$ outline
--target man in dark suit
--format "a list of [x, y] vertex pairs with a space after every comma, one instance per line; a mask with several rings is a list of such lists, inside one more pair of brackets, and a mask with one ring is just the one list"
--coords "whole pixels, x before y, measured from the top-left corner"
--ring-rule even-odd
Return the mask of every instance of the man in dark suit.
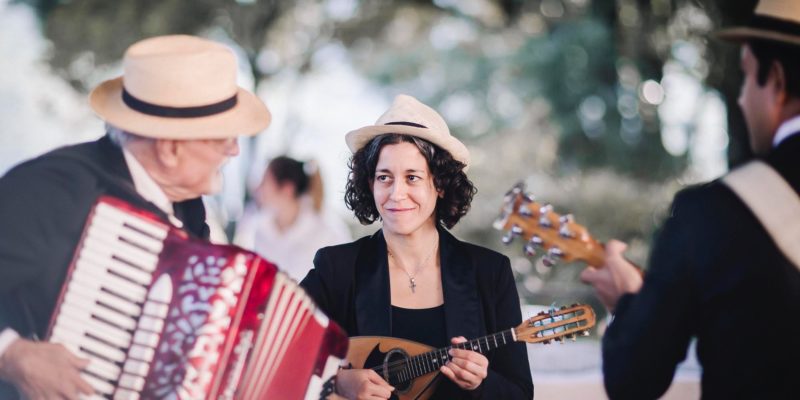
[[4, 382], [13, 384], [26, 397], [32, 399], [77, 399], [80, 393], [88, 394], [94, 391], [80, 375], [87, 363], [58, 344], [33, 341], [37, 337], [44, 337], [69, 266], [90, 210], [100, 195], [117, 197], [158, 215], [195, 237], [207, 238], [209, 234], [201, 195], [217, 192], [221, 186], [220, 168], [229, 158], [238, 154], [237, 136], [255, 134], [266, 128], [270, 120], [269, 111], [259, 99], [236, 84], [237, 62], [232, 50], [215, 42], [191, 36], [176, 35], [150, 38], [136, 43], [126, 51], [123, 76], [101, 83], [90, 95], [91, 107], [107, 123], [108, 134], [97, 141], [61, 148], [18, 165], [0, 179], [0, 351], [0, 398], [17, 397]]
[[[607, 244], [605, 265], [598, 268], [588, 267], [580, 278], [595, 287], [598, 296], [615, 315], [603, 338], [603, 368], [606, 391], [612, 399], [652, 399], [661, 396], [671, 383], [676, 367], [685, 357], [691, 338], [697, 338], [697, 357], [703, 368], [702, 393], [703, 399], [778, 399], [797, 398], [795, 381], [800, 374], [800, 346], [794, 342], [800, 333], [800, 271], [780, 249], [747, 205], [723, 181], [717, 181], [684, 190], [675, 196], [671, 213], [654, 245], [648, 270], [643, 278], [636, 268], [623, 258], [625, 243], [612, 241]], [[791, 187], [789, 199], [800, 201], [800, 107], [800, 1], [762, 0], [757, 7], [751, 26], [720, 32], [721, 37], [741, 43], [741, 66], [745, 76], [738, 100], [748, 125], [750, 144], [755, 153], [778, 173]]]

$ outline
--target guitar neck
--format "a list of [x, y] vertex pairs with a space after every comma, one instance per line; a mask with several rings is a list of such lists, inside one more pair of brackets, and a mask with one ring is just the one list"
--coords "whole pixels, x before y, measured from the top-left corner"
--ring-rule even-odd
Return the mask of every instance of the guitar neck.
[[[507, 330], [447, 347], [437, 349], [408, 358], [403, 364], [394, 366], [392, 376], [397, 378], [398, 382], [409, 381], [435, 371], [452, 359], [448, 351], [454, 348], [470, 350], [483, 354], [487, 352], [517, 341], [516, 335], [513, 328]], [[372, 368], [379, 372], [382, 367]]]

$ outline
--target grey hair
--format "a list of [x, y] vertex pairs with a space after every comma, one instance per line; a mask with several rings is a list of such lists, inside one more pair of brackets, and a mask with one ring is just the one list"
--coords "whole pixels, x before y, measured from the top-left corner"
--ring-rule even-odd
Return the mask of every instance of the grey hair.
[[119, 148], [123, 148], [130, 142], [138, 140], [152, 140], [152, 139], [131, 133], [110, 124], [106, 123], [106, 130], [112, 143], [116, 144]]

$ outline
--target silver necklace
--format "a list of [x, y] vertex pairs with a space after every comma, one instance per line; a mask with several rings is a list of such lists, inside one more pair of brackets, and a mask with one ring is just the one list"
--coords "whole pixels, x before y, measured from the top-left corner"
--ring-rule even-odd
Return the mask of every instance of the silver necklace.
[[415, 293], [416, 283], [415, 277], [426, 264], [435, 252], [438, 247], [438, 239], [432, 250], [429, 254], [417, 267], [413, 275], [409, 274], [409, 272], [403, 267], [398, 259], [394, 257], [391, 250], [390, 251], [387, 245], [387, 251], [389, 256], [393, 258], [403, 272], [405, 272], [409, 279], [409, 286], [413, 293]]

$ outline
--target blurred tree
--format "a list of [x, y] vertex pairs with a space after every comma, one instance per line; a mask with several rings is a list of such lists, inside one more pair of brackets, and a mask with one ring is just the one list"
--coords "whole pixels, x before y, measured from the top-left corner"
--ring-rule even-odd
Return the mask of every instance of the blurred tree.
[[91, 66], [107, 64], [119, 60], [125, 49], [133, 43], [145, 37], [168, 34], [197, 34], [212, 27], [222, 28], [246, 53], [251, 65], [254, 81], [259, 82], [262, 77], [255, 61], [266, 39], [267, 32], [272, 23], [290, 4], [276, 0], [195, 0], [190, 2], [179, 0], [120, 0], [111, 2], [100, 0], [75, 0], [69, 1], [47, 0], [28, 0], [38, 11], [43, 21], [46, 36], [53, 42], [51, 65], [79, 89], [86, 90], [83, 74], [92, 68], [74, 68], [75, 63], [88, 54]]

